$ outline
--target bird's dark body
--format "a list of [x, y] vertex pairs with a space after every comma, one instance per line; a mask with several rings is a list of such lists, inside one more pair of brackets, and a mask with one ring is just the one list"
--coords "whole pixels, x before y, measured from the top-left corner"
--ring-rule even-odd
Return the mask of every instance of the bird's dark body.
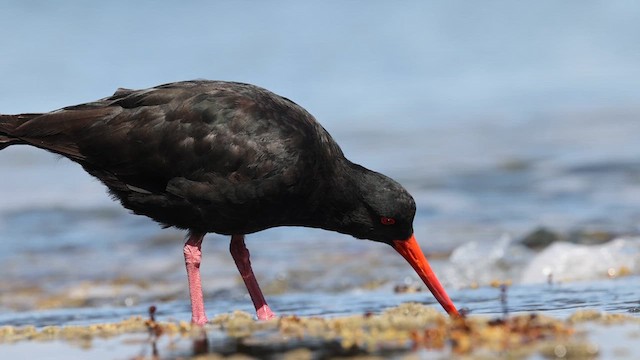
[[[291, 101], [256, 86], [238, 83], [202, 80], [172, 83], [145, 90], [119, 89], [113, 96], [89, 103], [65, 108], [45, 114], [0, 115], [0, 149], [13, 144], [28, 144], [59, 154], [78, 163], [88, 172], [102, 181], [123, 206], [138, 214], [145, 215], [163, 224], [205, 233], [245, 234], [276, 226], [295, 225], [324, 228], [378, 241], [406, 238], [411, 235], [415, 204], [409, 194], [393, 180], [349, 162], [331, 137], [308, 112]], [[384, 226], [379, 223], [380, 216], [394, 217], [395, 226]]]

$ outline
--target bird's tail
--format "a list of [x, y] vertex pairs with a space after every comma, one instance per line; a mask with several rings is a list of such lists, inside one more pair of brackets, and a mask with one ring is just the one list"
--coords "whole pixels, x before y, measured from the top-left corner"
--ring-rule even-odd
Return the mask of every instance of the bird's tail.
[[12, 139], [10, 135], [13, 121], [11, 121], [12, 117], [11, 115], [0, 115], [0, 150], [12, 144]]
[[41, 114], [22, 114], [18, 115], [0, 115], [0, 150], [11, 145], [16, 144], [23, 143], [19, 137], [15, 134], [15, 130], [21, 125], [25, 122], [31, 119], [40, 115]]

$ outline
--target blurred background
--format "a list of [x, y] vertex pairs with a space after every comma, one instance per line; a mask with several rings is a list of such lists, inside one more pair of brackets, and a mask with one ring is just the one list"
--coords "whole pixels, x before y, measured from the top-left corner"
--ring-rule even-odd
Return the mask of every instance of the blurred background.
[[[557, 1], [517, 2], [393, 1], [199, 1], [160, 3], [156, 1], [60, 2], [6, 0], [0, 5], [0, 114], [43, 112], [108, 96], [119, 87], [143, 88], [174, 81], [202, 78], [250, 82], [287, 97], [309, 110], [337, 140], [350, 160], [395, 178], [409, 189], [417, 200], [416, 235], [454, 299], [464, 298], [463, 290], [506, 280], [516, 284], [597, 280], [640, 273], [640, 162], [640, 102], [640, 5], [633, 1]], [[15, 323], [18, 315], [37, 309], [87, 307], [122, 308], [163, 301], [174, 306], [177, 316], [188, 320], [188, 296], [181, 252], [184, 232], [162, 229], [144, 217], [131, 215], [110, 199], [102, 185], [71, 162], [36, 149], [16, 146], [0, 151], [0, 322]], [[386, 246], [320, 230], [280, 227], [249, 236], [247, 242], [258, 277], [280, 312], [304, 307], [304, 300], [285, 296], [313, 292], [320, 296], [368, 291], [385, 295], [418, 285], [411, 268]], [[208, 306], [215, 312], [252, 308], [228, 252], [228, 238], [210, 233], [204, 243], [203, 279]], [[331, 304], [337, 308], [320, 310], [315, 313], [339, 313], [348, 305]]]

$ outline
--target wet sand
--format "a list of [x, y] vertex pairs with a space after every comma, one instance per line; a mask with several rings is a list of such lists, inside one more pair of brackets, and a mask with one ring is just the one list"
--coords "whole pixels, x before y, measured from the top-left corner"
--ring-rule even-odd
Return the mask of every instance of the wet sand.
[[536, 313], [523, 313], [499, 316], [470, 315], [463, 318], [451, 319], [434, 308], [415, 303], [406, 303], [377, 314], [369, 313], [337, 317], [308, 317], [284, 316], [268, 321], [256, 321], [252, 314], [240, 311], [219, 315], [212, 319], [204, 329], [194, 328], [187, 322], [158, 322], [150, 315], [132, 317], [122, 321], [82, 326], [0, 327], [0, 352], [8, 359], [28, 356], [33, 358], [152, 359], [192, 358], [205, 359], [231, 358], [316, 359], [337, 357], [419, 359], [456, 357], [461, 358], [490, 358], [498, 356], [513, 358], [549, 358], [580, 359], [599, 358], [634, 359], [640, 356], [637, 344], [640, 337], [640, 318], [631, 314], [610, 314], [592, 310], [580, 310], [563, 319]]

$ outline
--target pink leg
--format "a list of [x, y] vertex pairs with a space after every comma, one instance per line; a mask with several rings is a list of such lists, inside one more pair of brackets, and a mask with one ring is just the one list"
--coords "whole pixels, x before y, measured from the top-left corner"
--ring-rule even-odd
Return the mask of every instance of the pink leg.
[[192, 311], [192, 322], [193, 324], [202, 326], [206, 324], [208, 320], [205, 313], [204, 306], [200, 272], [201, 256], [201, 246], [205, 233], [190, 233], [183, 250], [189, 285]]
[[275, 315], [268, 306], [253, 272], [249, 258], [250, 256], [249, 252], [244, 243], [244, 235], [232, 235], [230, 246], [230, 251], [233, 258], [244, 281], [256, 310], [257, 314], [259, 320], [267, 320], [275, 317]]

